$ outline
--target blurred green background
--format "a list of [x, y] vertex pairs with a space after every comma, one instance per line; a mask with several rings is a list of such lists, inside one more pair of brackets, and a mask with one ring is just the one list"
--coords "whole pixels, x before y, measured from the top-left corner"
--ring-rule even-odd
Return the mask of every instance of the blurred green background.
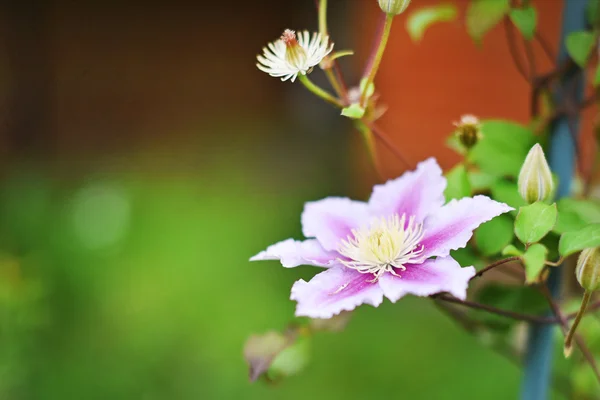
[[[253, 68], [254, 55], [283, 28], [278, 21], [314, 21], [311, 1], [291, 13], [280, 6], [281, 1], [245, 2], [231, 15], [230, 5], [173, 3], [72, 2], [6, 2], [0, 11], [7, 22], [0, 73], [3, 111], [0, 211], [0, 399], [361, 399], [366, 398], [437, 399], [515, 399], [519, 382], [519, 369], [475, 341], [424, 299], [408, 298], [396, 304], [359, 308], [344, 332], [318, 334], [312, 344], [313, 360], [307, 371], [274, 387], [250, 383], [241, 350], [248, 335], [285, 327], [293, 315], [294, 305], [289, 299], [290, 286], [297, 278], [309, 279], [316, 271], [308, 266], [285, 270], [276, 262], [248, 263], [248, 258], [277, 240], [301, 236], [299, 217], [304, 202], [330, 195], [366, 197], [374, 178], [353, 131], [328, 108], [312, 100], [301, 88], [273, 80]], [[352, 16], [349, 3], [335, 3], [334, 29], [342, 31]]]

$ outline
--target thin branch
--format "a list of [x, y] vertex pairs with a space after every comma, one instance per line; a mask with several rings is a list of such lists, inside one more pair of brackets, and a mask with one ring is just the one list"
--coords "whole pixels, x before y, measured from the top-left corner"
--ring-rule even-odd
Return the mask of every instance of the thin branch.
[[[337, 92], [339, 90], [339, 95], [343, 103], [344, 104], [348, 104], [348, 90], [347, 86], [340, 69], [339, 65], [338, 60], [333, 60], [333, 69], [334, 75], [326, 74], [332, 83]], [[320, 0], [315, 0], [315, 4], [317, 12], [319, 15], [319, 20], [323, 19], [321, 12], [320, 5]], [[324, 29], [326, 29], [326, 21], [319, 23], [324, 25]], [[338, 84], [340, 88], [335, 88]]]
[[548, 58], [552, 63], [556, 63], [557, 59], [557, 57], [552, 47], [538, 31], [534, 32], [534, 37], [540, 45], [541, 48]]
[[[558, 318], [563, 334], [566, 335], [569, 329], [569, 324], [567, 320], [560, 309], [559, 305], [555, 301], [546, 285], [545, 284], [540, 287], [542, 293], [548, 302], [554, 314]], [[593, 355], [587, 346], [584, 338], [577, 334], [575, 334], [574, 338], [583, 355], [592, 368], [597, 379], [600, 383], [600, 370], [599, 370]]]
[[372, 49], [364, 69], [363, 76], [366, 77], [371, 70], [377, 54], [378, 46], [381, 40], [381, 36], [383, 35], [386, 19], [386, 13], [381, 13], [380, 19], [378, 23], [376, 34], [374, 37], [373, 42], [371, 49]]
[[506, 37], [510, 53], [516, 67], [518, 71], [527, 82], [531, 82], [530, 81], [529, 77], [519, 53], [516, 43], [516, 38], [514, 28], [509, 18], [505, 17], [503, 21], [505, 30]]
[[499, 266], [510, 262], [519, 260], [520, 258], [516, 256], [512, 256], [514, 257], [510, 257], [494, 262], [482, 269], [473, 276], [470, 280], [472, 280], [481, 276], [490, 270], [491, 270]]
[[396, 147], [387, 134], [374, 124], [372, 123], [366, 123], [369, 128], [370, 128], [377, 138], [379, 138], [394, 155], [400, 159], [406, 166], [410, 168], [412, 166], [406, 159], [398, 147]]
[[529, 81], [532, 82], [534, 81], [536, 76], [537, 76], [537, 71], [535, 57], [531, 43], [527, 39], [523, 38], [523, 44], [525, 51], [526, 58], [529, 65]]
[[552, 324], [558, 322], [557, 318], [547, 317], [528, 314], [524, 314], [498, 308], [479, 303], [474, 302], [467, 300], [462, 300], [447, 294], [435, 295], [435, 298], [475, 309], [481, 310], [508, 318], [522, 321], [526, 321], [541, 324]]

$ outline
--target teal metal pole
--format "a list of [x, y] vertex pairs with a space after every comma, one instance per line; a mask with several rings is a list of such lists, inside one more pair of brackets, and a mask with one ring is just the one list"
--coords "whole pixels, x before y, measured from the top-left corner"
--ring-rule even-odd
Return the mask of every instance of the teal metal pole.
[[[531, 324], [529, 333], [521, 395], [521, 400], [547, 400], [549, 396], [549, 391], [551, 380], [554, 345], [553, 337], [554, 329], [553, 325], [545, 325]], [[579, 126], [578, 116], [562, 116], [552, 125], [549, 153], [549, 163], [552, 170], [559, 178], [559, 185], [557, 191], [557, 198], [569, 195], [575, 170], [576, 144], [575, 139]], [[564, 0], [562, 26], [562, 30], [559, 43], [560, 49], [557, 62], [561, 65], [568, 59], [565, 43], [565, 39], [571, 32], [585, 30], [585, 11], [587, 0]], [[556, 101], [560, 102], [565, 87], [576, 87], [577, 97], [580, 101], [583, 94], [583, 75], [579, 74], [579, 81], [573, 81], [576, 77], [572, 74], [565, 77], [556, 94]], [[548, 285], [553, 297], [558, 298], [560, 293], [562, 268], [553, 268], [548, 279]]]

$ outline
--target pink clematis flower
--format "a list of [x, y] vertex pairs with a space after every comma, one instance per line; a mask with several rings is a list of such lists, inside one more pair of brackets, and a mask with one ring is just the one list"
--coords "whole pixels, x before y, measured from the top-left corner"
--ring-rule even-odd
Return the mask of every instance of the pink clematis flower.
[[384, 296], [393, 302], [408, 294], [426, 296], [445, 291], [464, 300], [469, 280], [476, 272], [473, 266], [463, 268], [449, 255], [451, 251], [465, 246], [479, 225], [511, 210], [509, 206], [481, 195], [444, 204], [446, 181], [435, 159], [431, 158], [418, 165], [416, 169], [384, 184], [375, 186], [368, 203], [342, 198], [332, 197], [306, 204], [301, 218], [304, 235], [310, 239], [303, 241], [287, 240], [274, 244], [250, 259], [252, 260], [280, 260], [284, 267], [294, 267], [300, 265], [311, 265], [327, 268], [309, 281], [299, 280], [292, 286], [291, 299], [297, 301], [296, 315], [317, 318], [329, 318], [345, 310], [351, 310], [364, 303], [376, 306], [382, 303]]

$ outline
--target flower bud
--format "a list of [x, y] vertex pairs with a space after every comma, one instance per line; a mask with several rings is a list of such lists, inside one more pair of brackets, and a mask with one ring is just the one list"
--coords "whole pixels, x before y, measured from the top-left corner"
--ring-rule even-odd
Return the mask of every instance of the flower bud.
[[472, 115], [463, 115], [460, 121], [454, 123], [457, 129], [455, 134], [462, 145], [467, 149], [471, 148], [482, 138], [481, 129], [481, 125], [478, 118]]
[[521, 168], [518, 180], [518, 189], [522, 198], [531, 204], [537, 201], [543, 201], [547, 200], [552, 196], [554, 183], [553, 182], [552, 175], [541, 146], [536, 143], [529, 152]]
[[401, 14], [409, 5], [411, 0], [378, 0], [379, 5], [382, 11], [387, 14], [396, 15]]
[[578, 259], [575, 272], [576, 273], [576, 277], [581, 287], [588, 291], [594, 291], [600, 288], [600, 247], [593, 248], [587, 248], [582, 251]]

